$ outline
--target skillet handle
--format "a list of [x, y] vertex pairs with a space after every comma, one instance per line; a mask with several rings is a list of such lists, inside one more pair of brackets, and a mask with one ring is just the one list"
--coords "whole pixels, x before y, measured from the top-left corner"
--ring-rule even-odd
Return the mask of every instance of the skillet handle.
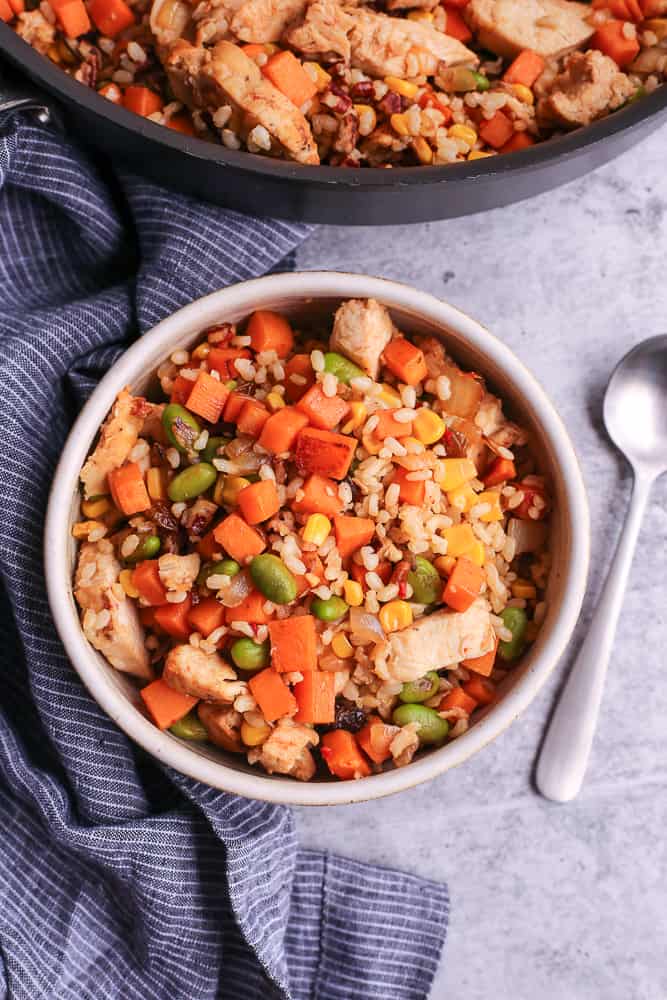
[[35, 120], [41, 125], [54, 125], [59, 131], [63, 132], [63, 122], [55, 104], [48, 98], [46, 94], [23, 77], [7, 70], [6, 65], [0, 65], [0, 113], [27, 111], [32, 113]]

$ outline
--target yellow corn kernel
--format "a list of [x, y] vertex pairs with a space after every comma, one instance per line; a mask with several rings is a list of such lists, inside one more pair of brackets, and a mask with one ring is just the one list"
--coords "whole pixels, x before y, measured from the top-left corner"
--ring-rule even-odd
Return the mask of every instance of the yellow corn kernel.
[[283, 396], [276, 392], [271, 392], [266, 395], [265, 401], [271, 411], [274, 412], [286, 406]]
[[243, 477], [227, 475], [221, 475], [217, 480], [213, 496], [214, 502], [220, 505], [236, 506], [238, 495], [246, 486], [250, 485], [250, 481]]
[[484, 522], [493, 522], [502, 520], [503, 514], [500, 503], [500, 493], [497, 491], [486, 491], [477, 495], [475, 505], [473, 506], [484, 505], [490, 505], [490, 509], [484, 513], [479, 514], [479, 519]]
[[472, 546], [465, 554], [468, 559], [480, 567], [484, 565], [486, 558], [485, 548], [482, 542], [478, 539], [476, 539]]
[[476, 477], [477, 471], [475, 465], [470, 459], [460, 458], [446, 458], [437, 463], [434, 476], [436, 483], [446, 492], [456, 489]]
[[468, 482], [453, 490], [447, 492], [447, 499], [450, 505], [462, 513], [467, 513], [475, 503], [477, 499], [477, 495]]
[[93, 531], [99, 528], [103, 529], [106, 527], [103, 522], [96, 520], [86, 520], [73, 525], [72, 530], [73, 537], [77, 539], [86, 538]]
[[476, 160], [493, 156], [495, 155], [494, 153], [485, 151], [477, 150], [472, 150], [468, 155], [467, 159], [470, 161]]
[[151, 467], [148, 471], [146, 477], [147, 491], [152, 500], [165, 500], [167, 497], [166, 486], [166, 472], [162, 469]]
[[534, 103], [534, 96], [532, 91], [525, 85], [520, 83], [516, 83], [512, 85], [515, 96], [524, 103], [532, 106]]
[[388, 76], [384, 78], [384, 82], [389, 89], [409, 99], [414, 99], [420, 88], [415, 84], [394, 76]]
[[255, 726], [251, 725], [244, 720], [241, 725], [240, 734], [242, 742], [247, 746], [254, 747], [263, 744], [268, 738], [271, 733], [271, 727], [266, 723], [261, 726]]
[[319, 91], [324, 91], [330, 83], [332, 78], [318, 62], [304, 62], [303, 67], [316, 85]]
[[211, 349], [211, 345], [207, 342], [203, 342], [194, 349], [192, 353], [192, 359], [201, 360], [205, 359], [209, 354]]
[[444, 529], [442, 533], [443, 537], [447, 542], [447, 555], [456, 558], [469, 552], [476, 540], [472, 528], [469, 524], [465, 523]]
[[452, 556], [439, 556], [434, 560], [433, 564], [441, 577], [446, 577], [450, 575], [456, 564], [456, 559]]
[[520, 579], [518, 579], [511, 584], [511, 590], [513, 597], [525, 599], [527, 600], [536, 598], [537, 594], [536, 587], [528, 581]]
[[413, 614], [411, 605], [407, 602], [402, 600], [395, 600], [387, 603], [381, 608], [378, 616], [383, 629], [387, 634], [405, 629], [413, 623]]
[[405, 114], [399, 113], [395, 113], [390, 116], [390, 123], [395, 132], [401, 136], [408, 137], [410, 133], [407, 121]]
[[106, 513], [110, 510], [111, 506], [107, 497], [98, 497], [98, 498], [83, 501], [81, 505], [82, 513], [88, 518], [94, 519], [99, 517]]
[[356, 581], [350, 579], [346, 579], [343, 586], [344, 592], [344, 598], [347, 604], [352, 607], [357, 607], [361, 605], [364, 599], [363, 590], [361, 584]]
[[331, 522], [328, 517], [322, 514], [311, 514], [308, 518], [302, 532], [303, 541], [319, 546], [323, 544], [331, 532], [332, 526]]
[[120, 572], [119, 579], [120, 583], [126, 595], [131, 598], [136, 599], [140, 596], [138, 589], [133, 585], [132, 578], [132, 570], [128, 569], [125, 569]]
[[433, 151], [426, 139], [423, 136], [419, 136], [414, 139], [412, 145], [417, 156], [421, 163], [426, 165], [431, 163], [433, 158]]
[[341, 432], [345, 434], [349, 434], [363, 425], [366, 419], [367, 411], [365, 404], [358, 402], [353, 402], [349, 404], [350, 414], [350, 418], [341, 428]]
[[339, 632], [332, 638], [331, 647], [335, 655], [341, 659], [346, 659], [354, 657], [354, 650], [345, 633]]
[[377, 124], [377, 114], [372, 106], [363, 104], [353, 105], [359, 119], [359, 127], [361, 136], [367, 136], [374, 130]]
[[472, 127], [462, 124], [455, 124], [450, 127], [448, 131], [448, 137], [455, 139], [459, 139], [466, 143], [469, 147], [473, 147], [477, 139], [477, 133]]
[[391, 386], [385, 383], [382, 383], [381, 390], [377, 395], [378, 399], [390, 407], [401, 407], [401, 398], [399, 393]]
[[420, 408], [418, 411], [413, 423], [413, 428], [414, 434], [421, 443], [425, 445], [430, 445], [436, 443], [443, 435], [446, 429], [445, 421], [438, 414], [427, 408]]
[[431, 11], [419, 10], [413, 10], [408, 13], [407, 18], [414, 21], [431, 22], [435, 19]]

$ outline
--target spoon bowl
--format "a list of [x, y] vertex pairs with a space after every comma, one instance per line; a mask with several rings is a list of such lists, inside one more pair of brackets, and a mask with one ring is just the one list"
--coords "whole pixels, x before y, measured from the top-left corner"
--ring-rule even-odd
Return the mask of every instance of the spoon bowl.
[[661, 335], [642, 342], [620, 361], [612, 375], [605, 395], [603, 412], [605, 425], [611, 438], [637, 472], [642, 469], [654, 477], [667, 469], [667, 335]]

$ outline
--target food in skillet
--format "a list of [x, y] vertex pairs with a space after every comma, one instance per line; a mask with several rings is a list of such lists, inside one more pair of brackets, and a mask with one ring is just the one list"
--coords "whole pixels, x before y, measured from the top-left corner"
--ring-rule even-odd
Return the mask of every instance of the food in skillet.
[[112, 101], [178, 131], [223, 143], [227, 147], [313, 165], [320, 163], [346, 167], [444, 164], [521, 150], [563, 131], [587, 125], [661, 85], [667, 68], [667, 0], [494, 0], [381, 0], [372, 4], [357, 0], [206, 0], [191, 3], [179, 0], [103, 0], [0, 0], [0, 14], [26, 41], [86, 85]]
[[497, 685], [535, 638], [544, 615], [550, 494], [523, 429], [504, 416], [501, 402], [475, 373], [462, 371], [434, 337], [414, 343], [395, 328], [387, 310], [375, 300], [349, 300], [338, 308], [330, 329], [294, 330], [283, 316], [258, 310], [238, 329], [226, 323], [204, 332], [192, 351], [178, 350], [156, 370], [164, 403], [120, 393], [81, 472], [83, 518], [72, 530], [80, 543], [74, 588], [85, 635], [115, 668], [137, 677], [146, 709], [157, 726], [185, 739], [209, 741], [266, 769], [309, 781], [321, 761], [338, 779], [362, 777], [388, 763], [407, 765], [420, 748], [441, 745], [465, 732], [474, 713], [494, 701]]

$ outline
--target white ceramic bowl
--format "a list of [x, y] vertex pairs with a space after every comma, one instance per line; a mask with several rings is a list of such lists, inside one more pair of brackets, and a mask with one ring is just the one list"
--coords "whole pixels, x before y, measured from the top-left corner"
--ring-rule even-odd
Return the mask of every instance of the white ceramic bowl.
[[[73, 665], [95, 700], [130, 737], [161, 761], [194, 778], [218, 788], [257, 799], [301, 805], [341, 804], [384, 796], [421, 783], [462, 762], [500, 734], [531, 702], [560, 658], [575, 626], [584, 594], [589, 554], [589, 521], [586, 494], [572, 445], [556, 412], [540, 386], [508, 348], [467, 315], [432, 296], [396, 282], [360, 275], [332, 272], [306, 272], [268, 276], [230, 287], [198, 300], [169, 317], [135, 343], [109, 371], [82, 410], [65, 447], [53, 483], [45, 528], [45, 564], [49, 599], [56, 626]], [[463, 736], [404, 767], [355, 781], [317, 781], [305, 783], [251, 769], [242, 756], [184, 742], [158, 729], [140, 712], [138, 691], [133, 682], [110, 666], [85, 640], [71, 590], [75, 548], [70, 529], [79, 512], [78, 474], [97, 432], [119, 390], [127, 384], [141, 393], [160, 362], [176, 349], [190, 345], [201, 330], [219, 321], [238, 321], [257, 308], [277, 309], [293, 316], [331, 313], [341, 299], [374, 297], [388, 306], [398, 327], [408, 333], [434, 333], [442, 336], [449, 350], [462, 365], [484, 374], [491, 386], [533, 432], [539, 459], [554, 485], [554, 513], [551, 520], [553, 564], [548, 591], [548, 611], [538, 639], [501, 689], [501, 697]]]

